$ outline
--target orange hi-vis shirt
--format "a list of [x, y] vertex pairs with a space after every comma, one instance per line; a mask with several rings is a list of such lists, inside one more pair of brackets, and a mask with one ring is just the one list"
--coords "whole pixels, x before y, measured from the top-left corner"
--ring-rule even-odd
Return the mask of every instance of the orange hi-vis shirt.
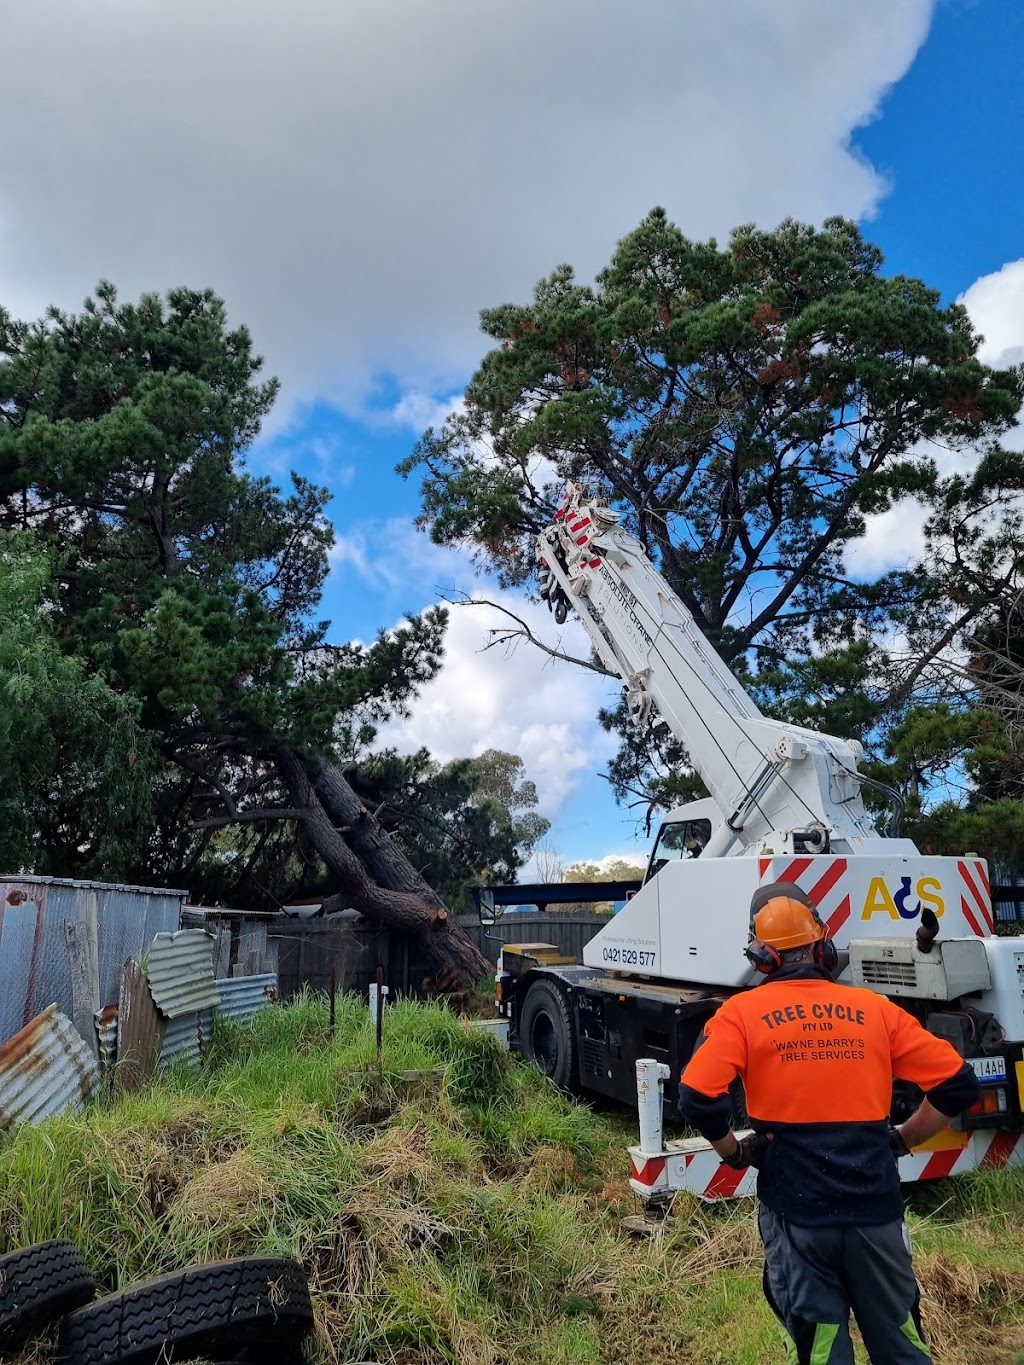
[[917, 1020], [886, 998], [866, 989], [843, 986], [822, 979], [773, 981], [730, 998], [706, 1024], [704, 1042], [684, 1070], [682, 1083], [710, 1097], [723, 1094], [738, 1075], [744, 1083], [748, 1115], [765, 1123], [820, 1123], [880, 1121], [889, 1117], [894, 1077], [913, 1083], [925, 1092], [953, 1077], [962, 1068], [962, 1059], [950, 1043], [927, 1032]]
[[752, 1128], [772, 1135], [758, 1171], [758, 1198], [780, 1216], [797, 1225], [880, 1225], [903, 1218], [903, 1209], [896, 1163], [890, 1150], [888, 1121], [894, 1077], [918, 1085], [940, 1111], [952, 1116], [975, 1101], [979, 1088], [976, 1076], [949, 1043], [927, 1032], [918, 1021], [882, 995], [834, 983], [822, 969], [804, 963], [726, 1001], [705, 1026], [705, 1040], [681, 1073], [678, 1104], [685, 1118], [713, 1142], [729, 1131], [730, 1085], [741, 1078]]

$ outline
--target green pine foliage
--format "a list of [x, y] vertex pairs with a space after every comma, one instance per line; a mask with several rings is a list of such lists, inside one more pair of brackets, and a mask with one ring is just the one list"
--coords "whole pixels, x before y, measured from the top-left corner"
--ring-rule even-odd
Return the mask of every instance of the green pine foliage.
[[[231, 327], [224, 303], [209, 290], [177, 289], [125, 303], [103, 282], [79, 314], [51, 310], [38, 323], [20, 323], [0, 308], [0, 532], [49, 570], [27, 587], [9, 563], [3, 593], [45, 603], [46, 625], [38, 646], [23, 657], [21, 616], [8, 622], [0, 665], [12, 750], [0, 758], [10, 813], [2, 867], [189, 886], [196, 897], [214, 902], [274, 905], [322, 886], [327, 870], [293, 820], [217, 827], [229, 813], [293, 807], [274, 758], [284, 747], [321, 764], [371, 752], [378, 724], [404, 709], [442, 664], [446, 612], [431, 608], [367, 644], [335, 643], [319, 611], [333, 537], [327, 491], [294, 474], [286, 490], [248, 472], [245, 458], [277, 394], [244, 327]], [[439, 884], [461, 894], [464, 881], [514, 873], [537, 835], [536, 794], [525, 786], [485, 800], [481, 759], [441, 768], [421, 755], [421, 771], [397, 780], [404, 790], [399, 834], [414, 857], [430, 845]], [[18, 736], [13, 717], [24, 704], [30, 722]], [[43, 673], [53, 680], [46, 697], [39, 688]]]
[[[962, 305], [942, 306], [938, 293], [918, 279], [885, 275], [882, 255], [852, 223], [835, 217], [816, 228], [789, 221], [770, 231], [740, 226], [726, 244], [690, 242], [657, 208], [620, 242], [593, 286], [580, 283], [567, 265], [537, 283], [532, 301], [485, 309], [481, 327], [492, 345], [467, 388], [465, 411], [425, 434], [400, 470], [421, 479], [422, 523], [438, 543], [463, 545], [508, 584], [532, 583], [535, 535], [554, 515], [567, 479], [620, 512], [702, 630], [770, 714], [882, 746], [886, 726], [916, 694], [929, 663], [985, 616], [1007, 565], [1024, 563], [1013, 511], [1022, 458], [999, 448], [1024, 399], [1024, 370], [993, 371], [977, 360], [978, 338]], [[682, 747], [655, 718], [649, 730], [630, 731], [623, 706], [601, 716], [622, 742], [610, 775], [622, 800], [665, 807], [699, 792]], [[851, 558], [870, 515], [885, 512], [910, 495], [933, 513], [919, 563], [881, 574], [858, 572]], [[949, 451], [981, 447], [982, 463], [944, 475], [933, 457], [937, 443]], [[908, 637], [923, 666], [897, 660], [888, 647], [895, 636]]]
[[78, 873], [118, 880], [136, 862], [152, 812], [151, 781], [154, 764], [150, 738], [139, 723], [139, 703], [112, 690], [101, 673], [90, 671], [80, 658], [64, 653], [52, 591], [52, 563], [28, 534], [0, 533], [0, 775], [0, 866], [11, 873], [28, 868], [42, 874], [64, 871], [65, 857], [51, 858], [49, 852], [88, 832], [73, 852]]

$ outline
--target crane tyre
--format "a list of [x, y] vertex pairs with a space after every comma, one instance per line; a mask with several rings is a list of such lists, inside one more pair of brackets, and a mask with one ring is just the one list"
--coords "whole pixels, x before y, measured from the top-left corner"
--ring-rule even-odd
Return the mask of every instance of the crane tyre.
[[142, 1282], [101, 1299], [64, 1318], [59, 1335], [58, 1360], [69, 1365], [147, 1365], [236, 1353], [249, 1346], [282, 1359], [313, 1327], [313, 1315], [306, 1275], [300, 1264], [287, 1258], [237, 1258], [202, 1265]]
[[14, 1251], [0, 1258], [0, 1350], [6, 1354], [17, 1348], [35, 1331], [57, 1321], [69, 1312], [89, 1302], [95, 1293], [95, 1283], [88, 1266], [76, 1246], [66, 1240], [51, 1240]]
[[579, 1087], [578, 1046], [571, 1008], [566, 992], [553, 981], [542, 979], [533, 982], [528, 988], [520, 1017], [520, 1037], [523, 1056], [563, 1089], [573, 1091]]

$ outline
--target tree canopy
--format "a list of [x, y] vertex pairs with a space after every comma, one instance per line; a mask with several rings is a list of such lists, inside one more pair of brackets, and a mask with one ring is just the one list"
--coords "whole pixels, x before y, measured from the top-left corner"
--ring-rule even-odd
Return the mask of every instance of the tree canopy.
[[[946, 305], [921, 280], [884, 274], [882, 255], [851, 222], [831, 218], [818, 229], [788, 221], [772, 231], [738, 227], [726, 245], [691, 242], [657, 209], [621, 242], [592, 287], [563, 265], [536, 286], [532, 301], [482, 312], [482, 330], [493, 342], [466, 390], [464, 410], [424, 436], [400, 470], [421, 477], [422, 523], [438, 543], [462, 545], [507, 585], [531, 584], [536, 534], [554, 515], [567, 479], [615, 508], [705, 633], [769, 713], [883, 746], [886, 727], [912, 704], [936, 701], [937, 664], [991, 609], [985, 581], [1013, 574], [1020, 560], [1013, 522], [992, 515], [1020, 486], [1020, 458], [999, 449], [1024, 399], [1022, 370], [995, 371], [978, 360], [979, 341], [961, 304]], [[683, 747], [658, 724], [631, 732], [621, 707], [603, 718], [623, 739], [611, 773], [620, 794], [668, 804], [693, 790]], [[928, 540], [914, 563], [879, 572], [857, 551], [870, 518], [909, 497], [928, 509]]]
[[[6, 685], [0, 755], [27, 798], [22, 822], [9, 829], [10, 856], [52, 872], [189, 886], [196, 897], [270, 905], [325, 882], [364, 914], [423, 932], [440, 981], [477, 977], [486, 961], [448, 917], [443, 899], [348, 783], [342, 765], [371, 745], [378, 722], [401, 711], [441, 664], [446, 613], [430, 609], [365, 645], [333, 642], [318, 612], [332, 538], [326, 491], [295, 475], [287, 492], [246, 470], [246, 453], [276, 395], [245, 328], [229, 328], [224, 305], [212, 292], [179, 289], [125, 303], [104, 283], [79, 315], [52, 311], [31, 325], [0, 311], [0, 526], [8, 562], [0, 656], [25, 660]], [[485, 801], [487, 773], [467, 765], [444, 774], [424, 756], [407, 761], [406, 808], [395, 830], [415, 855], [417, 822], [457, 826], [440, 879], [450, 891], [458, 869], [512, 868], [531, 835], [528, 788]], [[45, 629], [28, 652], [27, 621], [41, 605]], [[33, 723], [20, 736], [10, 714], [14, 704], [27, 704]], [[35, 851], [25, 843], [30, 826], [39, 833]], [[31, 739], [46, 736], [33, 761]]]

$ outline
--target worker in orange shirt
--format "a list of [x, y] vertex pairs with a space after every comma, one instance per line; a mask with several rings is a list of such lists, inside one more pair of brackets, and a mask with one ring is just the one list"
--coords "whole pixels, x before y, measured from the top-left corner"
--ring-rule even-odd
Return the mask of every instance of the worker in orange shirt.
[[[836, 951], [812, 903], [795, 884], [775, 883], [757, 890], [751, 905], [752, 929], [746, 955], [766, 979], [758, 988], [730, 997], [707, 1024], [703, 1041], [680, 1076], [679, 1109], [732, 1168], [758, 1167], [759, 1226], [765, 1250], [764, 1289], [769, 1303], [784, 1328], [790, 1365], [853, 1365], [849, 1317], [852, 1310], [873, 1365], [927, 1365], [931, 1360], [921, 1329], [918, 1286], [912, 1266], [896, 1160], [949, 1125], [950, 1119], [977, 1101], [980, 1083], [951, 1044], [927, 1032], [912, 1016], [873, 991], [835, 984]], [[926, 1097], [899, 1129], [888, 1123], [894, 1076], [919, 1086]], [[730, 1084], [742, 1079], [752, 1133], [740, 1141], [730, 1129]]]

